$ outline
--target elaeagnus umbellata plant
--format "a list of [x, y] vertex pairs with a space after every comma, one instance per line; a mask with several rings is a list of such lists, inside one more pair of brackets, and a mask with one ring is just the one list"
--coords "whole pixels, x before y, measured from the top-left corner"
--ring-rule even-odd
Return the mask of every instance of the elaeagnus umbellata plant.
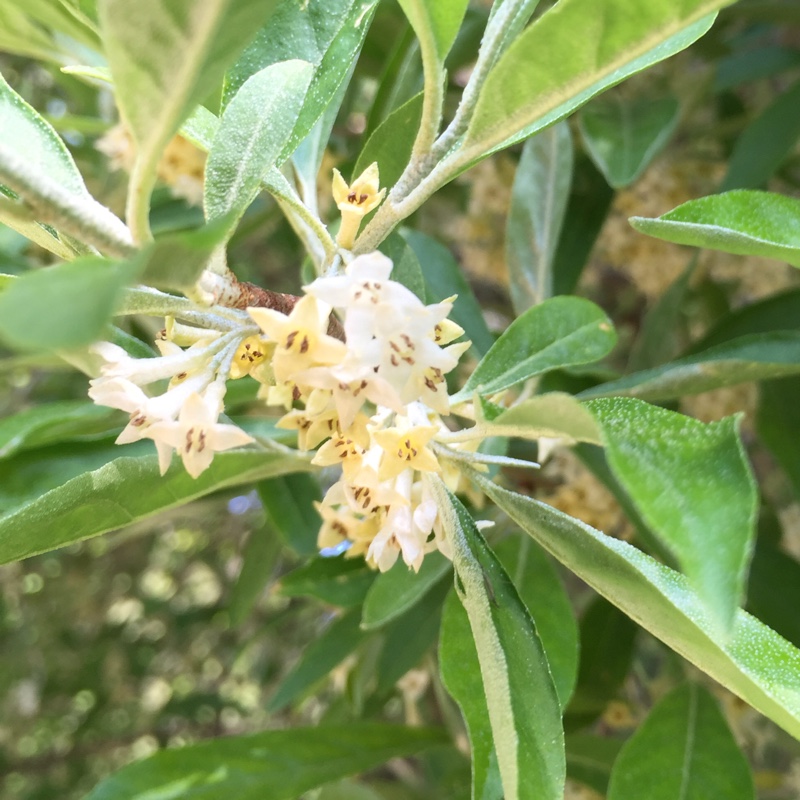
[[[743, 608], [758, 516], [758, 492], [735, 414], [708, 424], [674, 411], [677, 398], [731, 385], [800, 373], [798, 331], [748, 330], [622, 371], [610, 355], [618, 336], [604, 309], [571, 293], [595, 236], [586, 215], [605, 215], [605, 193], [581, 210], [570, 201], [576, 135], [604, 186], [627, 186], [644, 170], [675, 129], [681, 108], [673, 97], [602, 93], [680, 52], [705, 35], [729, 0], [494, 0], [398, 0], [408, 28], [371, 34], [370, 26], [390, 0], [43, 0], [27, 9], [0, 1], [8, 32], [0, 47], [63, 65], [60, 79], [115, 103], [120, 123], [99, 144], [128, 174], [122, 216], [108, 210], [97, 175], [83, 175], [54, 126], [0, 78], [0, 221], [48, 254], [35, 269], [6, 268], [0, 279], [0, 339], [13, 358], [65, 363], [85, 374], [86, 400], [34, 402], [0, 422], [3, 493], [0, 562], [17, 561], [154, 518], [204, 497], [258, 492], [270, 524], [252, 531], [243, 555], [234, 625], [268, 583], [281, 550], [294, 565], [281, 584], [324, 603], [329, 624], [275, 691], [270, 729], [162, 749], [100, 781], [87, 800], [467, 797], [470, 789], [408, 780], [404, 794], [341, 783], [337, 795], [319, 787], [406, 757], [436, 776], [435, 753], [460, 751], [470, 762], [473, 800], [563, 800], [567, 776], [614, 800], [691, 797], [724, 800], [754, 798], [752, 776], [703, 673], [794, 737], [800, 736], [800, 652]], [[511, 320], [491, 328], [456, 259], [437, 239], [428, 201], [441, 189], [506, 147], [519, 156], [505, 238]], [[800, 203], [739, 184], [655, 218], [635, 217], [636, 230], [679, 243], [800, 263]], [[594, 695], [633, 641], [629, 619], [676, 653], [673, 682], [623, 746], [592, 728], [603, 705]], [[534, 497], [535, 472], [555, 449], [573, 448], [613, 490], [637, 527], [633, 537], [596, 529]], [[285, 281], [239, 268], [234, 243], [259, 224], [264, 206], [283, 216], [304, 254]], [[348, 709], [301, 720], [279, 715], [343, 661], [358, 664]], [[401, 725], [390, 703], [393, 685], [421, 663], [434, 688], [430, 708]], [[158, 184], [167, 183], [203, 210], [177, 229], [158, 223]], [[344, 126], [357, 147], [351, 160], [331, 158]], [[379, 65], [367, 80], [358, 70], [361, 51]], [[583, 613], [579, 638], [570, 596]]]

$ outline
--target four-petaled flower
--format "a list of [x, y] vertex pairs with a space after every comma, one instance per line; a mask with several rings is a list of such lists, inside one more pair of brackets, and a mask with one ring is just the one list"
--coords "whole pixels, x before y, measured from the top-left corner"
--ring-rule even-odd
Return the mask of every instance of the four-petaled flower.
[[348, 185], [338, 170], [334, 168], [333, 173], [332, 195], [342, 215], [341, 225], [336, 238], [338, 244], [345, 249], [351, 249], [363, 217], [374, 209], [382, 202], [386, 189], [379, 189], [379, 170], [376, 162], [368, 167]]

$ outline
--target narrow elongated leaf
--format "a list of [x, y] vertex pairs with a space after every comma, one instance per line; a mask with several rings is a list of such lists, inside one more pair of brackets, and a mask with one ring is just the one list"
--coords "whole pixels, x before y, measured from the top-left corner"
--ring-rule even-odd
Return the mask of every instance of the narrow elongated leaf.
[[573, 293], [610, 209], [614, 194], [607, 182], [588, 157], [580, 156], [575, 163], [572, 189], [565, 214], [568, 224], [563, 227], [553, 261], [553, 293], [557, 295]]
[[290, 597], [303, 596], [312, 596], [334, 605], [345, 607], [360, 606], [376, 576], [376, 572], [368, 567], [362, 558], [347, 559], [340, 557], [318, 557], [282, 577], [278, 585], [279, 594]]
[[228, 609], [232, 624], [237, 627], [244, 621], [253, 608], [261, 594], [269, 584], [281, 552], [281, 541], [267, 526], [263, 526], [251, 532], [242, 554], [242, 567], [231, 592]]
[[437, 553], [432, 553], [425, 558], [419, 572], [414, 572], [401, 563], [397, 563], [391, 570], [378, 576], [370, 588], [364, 602], [362, 621], [362, 627], [368, 630], [380, 627], [404, 613], [418, 602], [450, 573], [452, 566], [449, 560]]
[[359, 156], [353, 171], [354, 176], [360, 175], [373, 162], [378, 163], [381, 186], [392, 187], [400, 177], [409, 162], [415, 137], [419, 127], [422, 114], [423, 94], [419, 93], [398, 108], [392, 111], [384, 121], [380, 124], [369, 138]]
[[[165, 476], [160, 476], [156, 456], [122, 457], [76, 477], [0, 517], [0, 564], [14, 561], [119, 528], [224, 488], [252, 482], [276, 475], [309, 469], [308, 462], [282, 450], [278, 451], [232, 451], [217, 454], [210, 468], [195, 480], [178, 464], [174, 464]], [[13, 469], [13, 461], [6, 461], [0, 470]]]
[[763, 535], [757, 541], [750, 572], [747, 593], [747, 610], [756, 617], [798, 647], [800, 647], [800, 619], [794, 611], [800, 604], [800, 562], [782, 550], [778, 545], [766, 540]]
[[754, 120], [748, 125], [736, 141], [729, 160], [728, 171], [720, 187], [721, 192], [736, 189], [757, 189], [763, 187], [793, 151], [800, 136], [800, 81], [781, 94]]
[[641, 727], [624, 745], [612, 771], [607, 800], [637, 800], [645, 796], [650, 800], [672, 800], [679, 797], [692, 800], [712, 797], [716, 800], [754, 800], [753, 778], [746, 760], [740, 750], [714, 698], [698, 684], [688, 684], [672, 691], [654, 707]]
[[497, 557], [503, 565], [532, 617], [543, 645], [561, 706], [566, 707], [575, 685], [578, 667], [578, 628], [569, 598], [560, 579], [549, 558], [529, 537], [520, 534], [503, 539], [494, 549]]
[[738, 434], [738, 419], [731, 417], [708, 424], [634, 399], [612, 398], [589, 402], [588, 407], [600, 424], [609, 464], [618, 480], [627, 490], [646, 522], [674, 556], [700, 596], [725, 629], [732, 624], [736, 608], [741, 604], [748, 566], [752, 551], [758, 502], [755, 483]]
[[443, 63], [454, 42], [468, 5], [468, 0], [399, 0], [401, 6], [421, 42], [429, 37], [434, 45], [438, 60]]
[[616, 95], [596, 99], [584, 108], [579, 115], [579, 128], [588, 152], [611, 186], [617, 188], [628, 186], [637, 179], [668, 142], [676, 127], [679, 119], [680, 107], [676, 99], [671, 97], [654, 99], [650, 98], [631, 100]]
[[32, 407], [0, 420], [0, 459], [7, 458], [20, 451], [61, 442], [76, 441], [87, 441], [109, 435], [118, 430], [122, 415], [116, 410], [99, 406], [86, 400], [47, 403]]
[[283, 540], [285, 544], [302, 557], [317, 554], [317, 537], [321, 524], [321, 518], [312, 503], [322, 499], [319, 483], [314, 476], [301, 473], [277, 477], [261, 482], [258, 487], [258, 493], [273, 526]]
[[314, 638], [304, 651], [300, 660], [281, 681], [268, 703], [268, 710], [273, 713], [282, 709], [322, 679], [342, 661], [356, 649], [366, 636], [359, 626], [360, 614], [358, 608], [352, 609], [330, 623], [328, 627]]
[[443, 683], [460, 708], [466, 724], [471, 746], [472, 800], [503, 800], [503, 792], [494, 744], [486, 697], [481, 679], [480, 664], [466, 611], [453, 590], [448, 596], [444, 605], [439, 647], [439, 664]]
[[553, 261], [564, 219], [572, 177], [573, 147], [569, 128], [566, 123], [559, 123], [529, 139], [524, 146], [515, 176], [506, 232], [506, 257], [509, 273], [511, 300], [518, 315], [549, 297], [553, 294]]
[[645, 4], [635, 0], [562, 0], [521, 34], [497, 63], [483, 87], [467, 136], [467, 152], [476, 156], [523, 139], [564, 117], [603, 90], [685, 48], [705, 33], [714, 21], [716, 11], [731, 0], [688, 0], [677, 5], [671, 0], [654, 0]]
[[677, 398], [686, 394], [696, 394], [724, 386], [797, 374], [800, 370], [800, 332], [788, 331], [741, 337], [701, 352], [652, 369], [640, 371], [582, 392], [580, 397], [584, 399], [618, 395], [636, 397], [646, 400], [663, 400]]
[[98, 7], [104, 42], [121, 114], [138, 144], [138, 156], [146, 172], [156, 163], [164, 147], [189, 112], [214, 90], [226, 70], [273, 11], [277, 0], [179, 0], [140, 0], [134, 12], [128, 0], [100, 0]]
[[622, 745], [621, 740], [590, 734], [567, 734], [566, 741], [567, 765], [567, 773], [570, 778], [586, 785], [605, 797], [612, 767]]
[[[65, 145], [51, 125], [16, 93], [0, 74], [0, 141], [37, 170], [45, 180], [57, 182], [68, 192], [79, 198], [90, 198], [83, 179]], [[0, 205], [0, 221], [64, 259], [74, 258], [75, 253], [52, 229], [43, 227], [33, 220], [11, 213]]]
[[507, 800], [563, 800], [565, 764], [560, 706], [543, 648], [531, 618], [503, 567], [489, 548], [464, 507], [437, 479], [431, 481], [445, 529], [453, 547], [453, 562], [456, 572], [456, 589], [468, 616], [477, 651], [502, 783]]
[[131, 800], [216, 800], [222, 797], [234, 797], [238, 800], [290, 800], [325, 783], [378, 766], [391, 758], [407, 756], [446, 741], [443, 731], [427, 728], [411, 728], [375, 723], [351, 723], [331, 727], [295, 728], [288, 730], [276, 730], [245, 736], [232, 736], [160, 752], [126, 767], [102, 782], [87, 796], [86, 800], [118, 800], [121, 796]]
[[134, 280], [139, 267], [131, 262], [111, 262], [95, 257], [84, 257], [74, 261], [24, 274], [0, 295], [0, 339], [12, 347], [28, 350], [47, 350], [64, 349], [85, 345], [100, 338], [112, 315], [126, 285]]
[[587, 525], [540, 502], [503, 489], [477, 474], [475, 478], [488, 496], [541, 545], [591, 586], [658, 638], [796, 737], [800, 737], [800, 651], [744, 611], [737, 611], [731, 633], [721, 638], [717, 624], [706, 610], [705, 605], [684, 576], [661, 564], [626, 542], [606, 536]]
[[800, 200], [772, 193], [750, 190], [735, 190], [690, 201], [657, 218], [632, 217], [629, 222], [636, 230], [651, 236], [680, 244], [702, 247], [740, 255], [756, 255], [781, 260], [800, 268]]
[[227, 106], [245, 82], [253, 75], [268, 66], [291, 59], [301, 59], [312, 64], [314, 68], [313, 78], [307, 96], [282, 156], [287, 157], [310, 132], [316, 122], [339, 92], [350, 74], [370, 25], [378, 0], [311, 0], [299, 3], [295, 0], [281, 0], [272, 19], [258, 31], [255, 38], [226, 76], [222, 102], [223, 108]]
[[272, 65], [254, 75], [243, 85], [222, 116], [208, 159], [206, 170], [204, 205], [209, 219], [231, 214], [235, 222], [255, 197], [269, 169], [274, 166], [295, 124], [313, 73], [313, 67], [305, 61], [293, 60]]
[[751, 334], [766, 333], [777, 331], [800, 330], [800, 290], [793, 289], [786, 292], [770, 296], [734, 310], [717, 321], [704, 335], [701, 339], [693, 343], [687, 354], [702, 351], [736, 338]]
[[474, 392], [484, 395], [490, 395], [553, 369], [594, 362], [606, 355], [615, 344], [616, 336], [611, 323], [601, 309], [589, 301], [575, 297], [556, 297], [532, 308], [516, 319], [495, 343], [473, 372], [463, 388], [454, 398], [455, 402], [471, 399]]
[[578, 677], [574, 693], [565, 715], [565, 723], [569, 732], [570, 727], [582, 729], [593, 723], [605, 710], [618, 693], [631, 669], [638, 626], [621, 611], [601, 596], [595, 596], [583, 613], [580, 622], [580, 657]]
[[800, 452], [795, 444], [795, 432], [800, 424], [800, 404], [796, 401], [800, 395], [800, 377], [794, 377], [762, 382], [759, 388], [759, 403], [757, 412], [756, 423], [759, 436], [771, 452], [792, 483], [796, 494], [800, 497]]

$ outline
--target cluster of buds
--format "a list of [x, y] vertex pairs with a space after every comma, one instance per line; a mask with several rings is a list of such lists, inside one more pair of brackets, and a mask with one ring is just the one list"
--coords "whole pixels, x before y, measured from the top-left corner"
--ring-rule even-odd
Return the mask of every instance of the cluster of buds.
[[[136, 360], [114, 345], [100, 342], [92, 349], [104, 359], [101, 377], [92, 381], [90, 395], [98, 404], [121, 408], [131, 415], [118, 443], [148, 438], [156, 442], [162, 473], [176, 451], [189, 473], [195, 477], [210, 465], [214, 452], [243, 445], [253, 440], [237, 426], [218, 422], [227, 379], [250, 376], [261, 384], [258, 397], [285, 410], [277, 426], [297, 431], [299, 450], [317, 450], [311, 462], [322, 467], [340, 466], [341, 474], [318, 507], [323, 521], [319, 536], [319, 547], [363, 556], [380, 571], [390, 568], [401, 554], [406, 564], [418, 570], [426, 553], [437, 548], [449, 556], [436, 505], [421, 476], [438, 473], [454, 489], [459, 473], [444, 457], [448, 431], [441, 418], [450, 411], [445, 375], [454, 368], [470, 342], [458, 342], [464, 331], [448, 319], [453, 299], [427, 306], [404, 286], [390, 279], [393, 262], [378, 252], [354, 258], [339, 276], [319, 278], [309, 285], [288, 315], [270, 308], [248, 308], [238, 321], [218, 319], [216, 329], [169, 321], [157, 344], [162, 356]], [[153, 397], [144, 389], [168, 379], [167, 391]]]

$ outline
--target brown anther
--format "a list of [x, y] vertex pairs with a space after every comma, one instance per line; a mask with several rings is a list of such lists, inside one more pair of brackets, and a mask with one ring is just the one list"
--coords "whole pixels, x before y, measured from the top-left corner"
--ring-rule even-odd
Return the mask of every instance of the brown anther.
[[304, 336], [300, 346], [300, 354], [304, 354], [308, 352], [310, 346], [308, 336]]
[[205, 446], [206, 434], [204, 430], [201, 430], [198, 439], [199, 439], [198, 452], [202, 452]]
[[285, 345], [286, 349], [290, 349], [293, 345], [296, 338], [300, 331], [292, 331], [287, 337]]

